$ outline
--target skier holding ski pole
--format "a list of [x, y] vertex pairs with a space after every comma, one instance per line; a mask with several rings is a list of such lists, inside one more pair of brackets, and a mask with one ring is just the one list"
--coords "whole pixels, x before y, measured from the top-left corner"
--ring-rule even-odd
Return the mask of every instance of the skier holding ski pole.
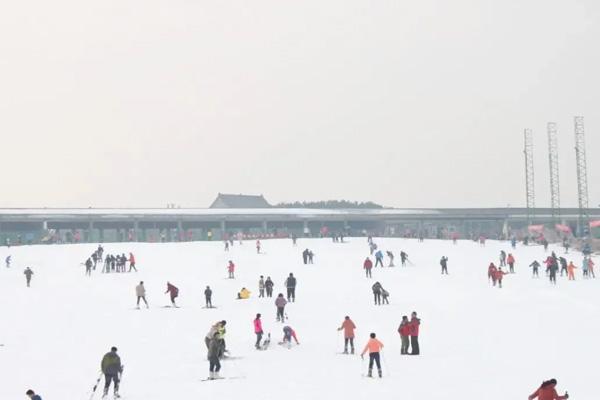
[[104, 355], [101, 364], [101, 368], [103, 373], [105, 377], [105, 383], [103, 395], [103, 398], [107, 396], [111, 381], [115, 382], [114, 383], [114, 398], [120, 398], [119, 392], [119, 387], [120, 379], [123, 369], [120, 358], [117, 354], [117, 347], [112, 347], [110, 352]]
[[382, 378], [382, 373], [380, 357], [380, 353], [384, 346], [383, 343], [378, 340], [375, 333], [371, 333], [369, 340], [365, 346], [361, 355], [361, 359], [364, 359], [364, 354], [368, 352], [369, 354], [369, 366], [368, 373], [367, 377], [372, 377], [372, 371], [374, 362], [377, 366], [378, 372], [379, 377]]

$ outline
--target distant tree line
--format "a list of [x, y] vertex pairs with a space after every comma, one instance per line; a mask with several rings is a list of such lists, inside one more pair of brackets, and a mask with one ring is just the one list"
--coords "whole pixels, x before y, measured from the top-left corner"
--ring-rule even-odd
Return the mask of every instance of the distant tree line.
[[321, 209], [383, 209], [383, 206], [370, 201], [366, 202], [361, 202], [342, 200], [328, 200], [324, 201], [305, 201], [299, 202], [299, 201], [288, 203], [279, 203], [273, 207], [280, 208], [298, 208]]

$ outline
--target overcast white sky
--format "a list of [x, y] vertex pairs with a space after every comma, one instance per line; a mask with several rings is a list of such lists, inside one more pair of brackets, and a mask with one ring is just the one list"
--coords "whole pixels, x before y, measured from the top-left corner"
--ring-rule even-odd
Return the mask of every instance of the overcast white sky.
[[328, 1], [76, 0], [19, 0], [0, 3], [0, 121], [2, 188], [0, 206], [165, 206], [169, 201], [184, 206], [208, 206], [218, 192], [264, 194], [270, 202], [325, 199], [370, 200], [396, 207], [524, 206], [523, 128], [534, 128], [537, 202], [541, 207], [549, 204], [546, 122], [558, 122], [559, 134], [562, 205], [577, 205], [572, 115], [585, 115], [591, 206], [600, 204], [600, 8], [598, 0], [543, 1], [511, 0]]

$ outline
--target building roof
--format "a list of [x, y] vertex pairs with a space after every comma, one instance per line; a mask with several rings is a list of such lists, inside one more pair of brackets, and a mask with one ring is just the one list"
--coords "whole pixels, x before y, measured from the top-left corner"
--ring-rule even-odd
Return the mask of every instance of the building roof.
[[211, 208], [258, 208], [271, 208], [271, 206], [262, 195], [258, 195], [226, 194], [219, 193], [217, 197], [213, 202], [210, 207]]

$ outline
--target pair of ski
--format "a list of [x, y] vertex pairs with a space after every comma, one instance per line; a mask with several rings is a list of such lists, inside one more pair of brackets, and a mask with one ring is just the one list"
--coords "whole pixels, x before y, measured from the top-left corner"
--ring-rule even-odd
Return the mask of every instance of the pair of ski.
[[243, 379], [246, 377], [242, 376], [232, 376], [230, 377], [225, 377], [209, 378], [201, 379], [200, 382], [204, 382], [220, 380], [228, 380]]

